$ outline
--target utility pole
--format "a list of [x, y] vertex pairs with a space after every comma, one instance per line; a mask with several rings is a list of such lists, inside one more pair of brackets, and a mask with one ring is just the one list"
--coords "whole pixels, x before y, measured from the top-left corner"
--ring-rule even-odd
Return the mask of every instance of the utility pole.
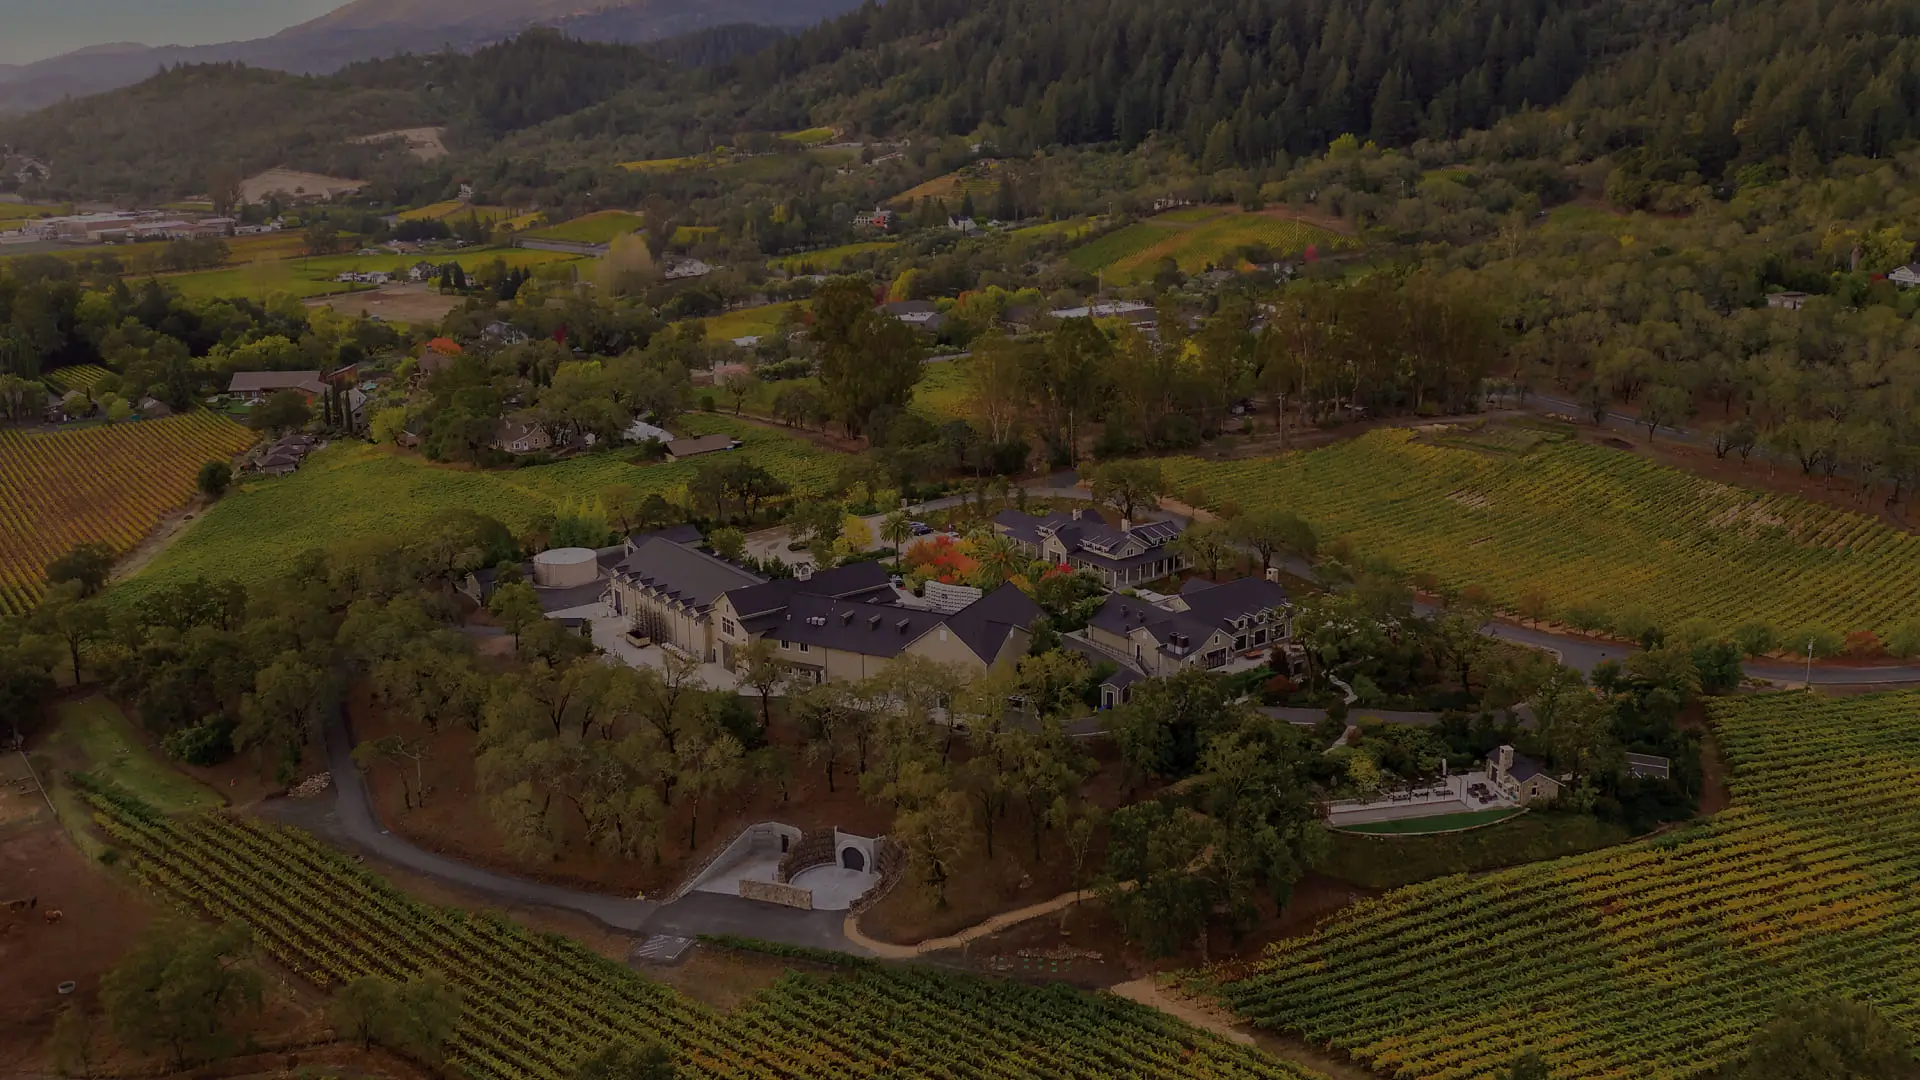
[[1807, 652], [1805, 682], [1807, 691], [1811, 692], [1811, 679], [1810, 674], [1814, 648], [1814, 643], [1811, 637], [1808, 643]]

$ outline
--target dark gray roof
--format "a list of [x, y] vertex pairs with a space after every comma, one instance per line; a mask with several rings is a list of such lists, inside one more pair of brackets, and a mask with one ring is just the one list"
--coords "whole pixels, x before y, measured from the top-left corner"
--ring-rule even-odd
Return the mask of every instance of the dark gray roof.
[[1187, 604], [1190, 614], [1219, 628], [1231, 630], [1234, 619], [1264, 612], [1287, 603], [1289, 595], [1280, 584], [1260, 578], [1248, 577], [1210, 588], [1191, 591], [1183, 588], [1181, 598]]
[[231, 377], [228, 393], [264, 392], [296, 389], [317, 393], [324, 389], [320, 372], [316, 370], [300, 371], [275, 371], [235, 372]]
[[769, 581], [748, 587], [727, 589], [727, 594], [736, 612], [744, 619], [786, 608], [791, 597], [803, 592], [821, 596], [854, 599], [874, 599], [870, 595], [884, 590], [891, 596], [891, 578], [885, 568], [878, 563], [862, 561], [829, 570], [817, 572], [808, 580], [784, 579]]
[[670, 457], [678, 459], [732, 449], [738, 441], [723, 433], [698, 437], [673, 440], [666, 444], [666, 452]]
[[894, 301], [883, 306], [883, 310], [888, 314], [896, 316], [911, 314], [923, 314], [934, 313], [938, 311], [937, 305], [931, 301], [919, 300]]
[[703, 542], [704, 538], [698, 527], [689, 522], [656, 530], [634, 534], [628, 541], [629, 548], [636, 548], [650, 539], [658, 538], [668, 542], [684, 546], [697, 546]]
[[620, 563], [616, 573], [623, 579], [651, 587], [678, 600], [694, 610], [707, 610], [721, 593], [758, 584], [763, 580], [748, 571], [706, 554], [660, 538], [651, 538], [640, 545]]
[[781, 640], [883, 658], [897, 657], [912, 642], [941, 624], [943, 617], [936, 612], [802, 593], [790, 596], [784, 617], [764, 633]]
[[1514, 752], [1510, 774], [1516, 782], [1524, 782], [1547, 772], [1546, 766], [1540, 762], [1526, 755]]
[[1010, 584], [1004, 585], [946, 619], [949, 629], [981, 659], [990, 663], [997, 657], [1008, 636], [1016, 630], [1028, 630], [1043, 613], [1041, 608], [1019, 588]]
[[1660, 756], [1628, 753], [1624, 755], [1631, 775], [1641, 778], [1668, 779], [1671, 774], [1671, 759]]

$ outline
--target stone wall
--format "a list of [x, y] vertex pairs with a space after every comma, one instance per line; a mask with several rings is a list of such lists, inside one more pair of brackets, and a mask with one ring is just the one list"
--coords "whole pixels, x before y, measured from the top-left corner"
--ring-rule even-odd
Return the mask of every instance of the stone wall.
[[777, 873], [778, 880], [783, 883], [791, 881], [794, 876], [807, 869], [834, 863], [836, 834], [835, 829], [816, 829], [804, 832], [798, 841], [792, 844], [781, 860]]
[[878, 881], [868, 891], [854, 901], [848, 914], [856, 916], [868, 910], [886, 896], [905, 874], [908, 860], [904, 847], [883, 837], [876, 840]]
[[738, 883], [740, 896], [746, 899], [771, 903], [809, 911], [813, 909], [812, 891], [785, 884], [780, 884], [741, 879]]

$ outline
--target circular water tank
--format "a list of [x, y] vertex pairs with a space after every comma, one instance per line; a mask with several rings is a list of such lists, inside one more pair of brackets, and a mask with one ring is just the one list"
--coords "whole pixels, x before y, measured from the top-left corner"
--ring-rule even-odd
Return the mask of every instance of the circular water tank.
[[599, 578], [599, 568], [595, 551], [587, 548], [560, 548], [537, 554], [534, 559], [534, 582], [537, 586], [552, 588], [567, 588], [590, 584]]

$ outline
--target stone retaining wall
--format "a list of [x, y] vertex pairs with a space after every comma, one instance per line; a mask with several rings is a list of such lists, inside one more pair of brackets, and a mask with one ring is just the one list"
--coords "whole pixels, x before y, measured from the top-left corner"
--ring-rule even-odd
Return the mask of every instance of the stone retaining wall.
[[907, 854], [902, 846], [882, 836], [875, 844], [879, 851], [877, 862], [878, 882], [851, 905], [849, 916], [856, 916], [866, 911], [883, 899], [905, 874], [908, 861]]
[[740, 896], [746, 899], [771, 903], [809, 911], [813, 910], [812, 891], [795, 886], [742, 879], [738, 882]]
[[836, 829], [812, 829], [803, 833], [799, 840], [791, 845], [781, 861], [777, 871], [778, 880], [783, 883], [789, 882], [803, 870], [835, 863]]

